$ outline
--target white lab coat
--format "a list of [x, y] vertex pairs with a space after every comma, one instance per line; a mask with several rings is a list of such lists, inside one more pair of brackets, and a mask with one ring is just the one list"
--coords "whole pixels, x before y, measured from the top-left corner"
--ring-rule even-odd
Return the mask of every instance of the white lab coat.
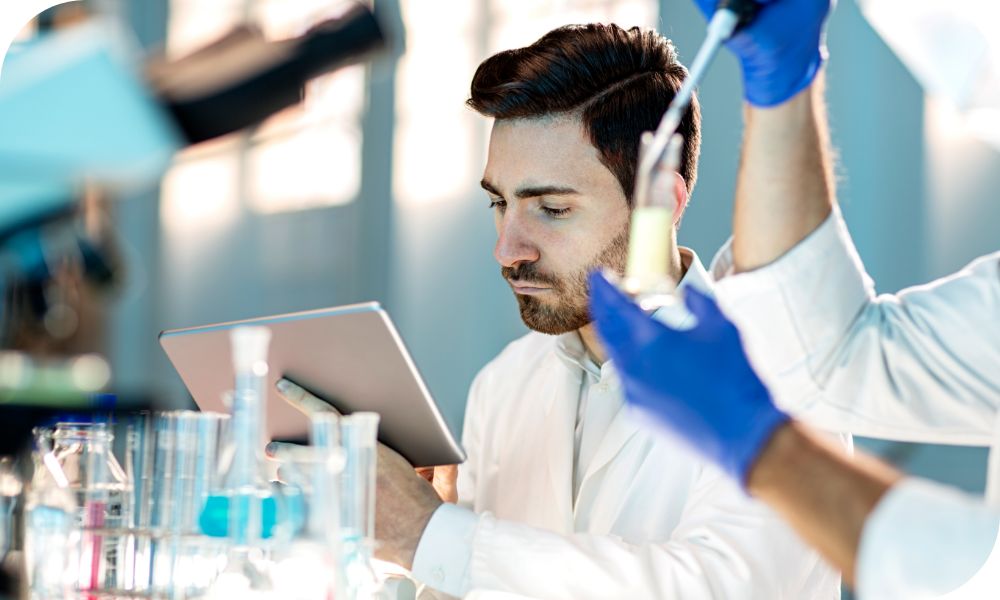
[[879, 438], [915, 442], [986, 446], [998, 447], [1000, 400], [1000, 253], [984, 256], [951, 276], [892, 295], [875, 296], [872, 279], [867, 275], [837, 209], [816, 231], [774, 263], [750, 272], [732, 275], [729, 248], [725, 247], [713, 263], [718, 303], [738, 326], [752, 362], [782, 407], [821, 428]]
[[[623, 408], [613, 420], [581, 484], [575, 508], [572, 493], [574, 431], [581, 374], [570, 369], [556, 354], [557, 338], [533, 332], [512, 343], [477, 376], [469, 393], [463, 441], [469, 459], [459, 468], [459, 503], [473, 510], [474, 526], [463, 539], [472, 543], [467, 587], [542, 598], [595, 599], [629, 598], [760, 600], [839, 598], [839, 576], [766, 507], [748, 497], [720, 471], [706, 465]], [[451, 578], [446, 564], [434, 565], [425, 560], [431, 552], [423, 545], [442, 544], [436, 513], [422, 538], [414, 568], [427, 574], [429, 584]]]
[[[753, 364], [783, 408], [823, 429], [901, 441], [991, 446], [988, 497], [997, 498], [1000, 455], [1000, 253], [981, 257], [954, 275], [892, 295], [878, 296], [852, 243], [838, 209], [817, 230], [774, 263], [753, 271], [732, 275], [730, 248], [725, 246], [713, 263], [718, 303], [738, 326]], [[909, 484], [891, 492], [866, 523], [858, 566], [859, 590], [863, 598], [912, 598], [936, 589], [947, 589], [961, 568], [930, 567], [944, 556], [974, 565], [996, 537], [996, 526], [980, 526], [997, 516], [974, 500], [944, 490]], [[937, 518], [920, 518], [921, 506]]]
[[856, 567], [856, 590], [861, 600], [916, 600], [922, 598], [936, 598], [940, 600], [984, 600], [1000, 597], [1000, 548], [997, 544], [1000, 525], [1000, 510], [985, 505], [982, 500], [938, 484], [917, 479], [905, 479], [892, 487], [880, 501], [866, 521], [861, 538]]

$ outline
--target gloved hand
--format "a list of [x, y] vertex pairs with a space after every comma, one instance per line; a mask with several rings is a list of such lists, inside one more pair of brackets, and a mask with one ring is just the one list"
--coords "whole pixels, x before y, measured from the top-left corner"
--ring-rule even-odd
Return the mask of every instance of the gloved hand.
[[[745, 98], [753, 105], [763, 107], [778, 105], [793, 97], [812, 82], [827, 56], [825, 41], [825, 22], [834, 2], [830, 0], [753, 0], [762, 5], [756, 18], [750, 25], [736, 33], [727, 43], [728, 48], [735, 53], [742, 66]], [[719, 0], [695, 0], [698, 6], [709, 20]]]
[[712, 299], [689, 287], [685, 291], [685, 303], [698, 321], [693, 330], [676, 330], [649, 317], [601, 274], [596, 272], [590, 275], [591, 310], [598, 331], [623, 384], [627, 402], [651, 416], [656, 423], [716, 464], [745, 486], [750, 469], [772, 434], [790, 418], [775, 407], [766, 388], [752, 369], [744, 352], [738, 330], [721, 312]]

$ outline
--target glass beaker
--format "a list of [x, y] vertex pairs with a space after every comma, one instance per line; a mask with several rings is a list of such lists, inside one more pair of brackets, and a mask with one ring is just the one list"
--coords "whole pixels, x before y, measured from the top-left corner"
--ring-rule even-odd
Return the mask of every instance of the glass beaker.
[[[107, 424], [99, 422], [62, 422], [57, 424], [51, 434], [52, 449], [42, 455], [41, 463], [45, 468], [37, 469], [32, 484], [37, 496], [31, 507], [36, 511], [29, 526], [36, 526], [45, 531], [61, 526], [56, 509], [72, 507], [74, 514], [74, 525], [79, 528], [79, 558], [74, 576], [77, 589], [84, 591], [102, 591], [124, 589], [126, 581], [127, 529], [131, 510], [131, 482], [111, 451], [113, 435]], [[69, 492], [68, 504], [59, 494]]]

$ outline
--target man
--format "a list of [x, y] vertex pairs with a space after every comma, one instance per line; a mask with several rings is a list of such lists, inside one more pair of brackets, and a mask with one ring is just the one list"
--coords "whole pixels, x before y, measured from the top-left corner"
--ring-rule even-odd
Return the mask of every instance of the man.
[[[910, 598], [950, 591], [978, 571], [995, 545], [1000, 516], [973, 500], [931, 484], [903, 479], [893, 470], [870, 460], [851, 465], [772, 405], [771, 396], [827, 427], [838, 427], [888, 437], [969, 443], [986, 440], [996, 420], [1000, 282], [999, 256], [984, 257], [953, 277], [892, 297], [875, 299], [834, 205], [816, 59], [824, 54], [821, 31], [830, 4], [824, 0], [779, 0], [763, 7], [757, 21], [730, 44], [742, 61], [747, 101], [747, 129], [738, 185], [731, 267], [718, 270], [739, 272], [718, 283], [719, 302], [733, 314], [756, 363], [770, 376], [771, 392], [758, 380], [742, 351], [739, 334], [709, 299], [692, 295], [687, 299], [700, 324], [688, 333], [672, 332], [642, 316], [600, 279], [593, 281], [595, 315], [625, 382], [626, 394], [674, 435], [684, 439], [781, 512], [857, 584], [863, 598]], [[712, 373], [719, 383], [710, 390], [685, 384], [697, 373]], [[707, 13], [711, 3], [698, 0]]]
[[[523, 321], [535, 331], [512, 343], [476, 377], [470, 392], [463, 439], [469, 458], [458, 470], [458, 505], [444, 504], [399, 456], [384, 449], [380, 455], [376, 525], [381, 557], [411, 568], [415, 577], [438, 590], [458, 597], [475, 588], [548, 598], [838, 598], [840, 579], [767, 510], [753, 503], [720, 473], [645, 431], [623, 411], [618, 379], [599, 344], [587, 310], [586, 273], [597, 266], [623, 271], [639, 133], [654, 127], [686, 73], [669, 42], [653, 32], [604, 24], [558, 28], [528, 47], [499, 53], [481, 64], [473, 80], [470, 107], [495, 119], [482, 184], [489, 196], [498, 234], [495, 256], [518, 301]], [[687, 141], [679, 177], [670, 174], [665, 184], [676, 189], [678, 220], [695, 181], [699, 138], [699, 115], [696, 103], [680, 127]], [[672, 247], [672, 269], [681, 287], [706, 288], [708, 279], [693, 251]], [[677, 316], [665, 312], [657, 317], [676, 321]]]

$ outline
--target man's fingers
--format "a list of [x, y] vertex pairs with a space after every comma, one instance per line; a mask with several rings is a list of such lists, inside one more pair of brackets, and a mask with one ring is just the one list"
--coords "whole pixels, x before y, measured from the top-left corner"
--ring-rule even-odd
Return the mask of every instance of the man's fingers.
[[277, 381], [276, 386], [279, 393], [288, 403], [309, 417], [317, 413], [328, 412], [339, 413], [334, 407], [310, 393], [300, 386], [286, 378], [282, 378]]
[[456, 504], [458, 499], [457, 488], [457, 474], [458, 465], [444, 465], [435, 468], [434, 475], [433, 486], [442, 500], [449, 503]]
[[301, 444], [271, 441], [267, 444], [264, 449], [266, 457], [272, 460], [283, 463], [307, 463], [316, 461], [318, 455], [315, 447]]
[[457, 465], [443, 465], [434, 467], [420, 467], [415, 469], [416, 473], [427, 482], [431, 484], [443, 501], [453, 503], [457, 502]]
[[435, 467], [419, 467], [415, 469], [417, 474], [424, 479], [430, 483], [433, 483], [435, 476]]
[[276, 460], [288, 460], [294, 457], [296, 450], [296, 448], [301, 447], [297, 444], [288, 443], [271, 441], [265, 447], [265, 455], [269, 458]]

